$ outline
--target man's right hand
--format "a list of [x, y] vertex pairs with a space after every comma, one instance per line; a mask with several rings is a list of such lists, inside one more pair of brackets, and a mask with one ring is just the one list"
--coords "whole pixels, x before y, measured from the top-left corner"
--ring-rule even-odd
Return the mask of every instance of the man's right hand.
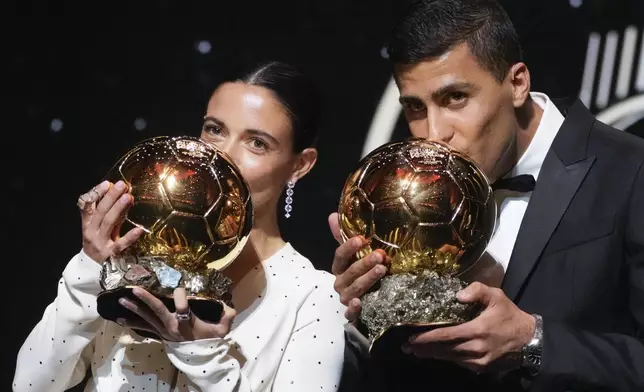
[[140, 228], [133, 228], [121, 238], [118, 234], [126, 213], [133, 203], [133, 198], [128, 192], [127, 185], [121, 181], [114, 185], [105, 181], [86, 194], [93, 193], [93, 202], [84, 209], [81, 209], [81, 214], [83, 241], [83, 250], [85, 254], [97, 263], [101, 263], [112, 256], [116, 256], [136, 241], [143, 232]]
[[340, 245], [335, 252], [332, 268], [332, 272], [335, 276], [334, 290], [340, 295], [340, 301], [347, 307], [345, 318], [351, 322], [356, 320], [359, 316], [361, 307], [359, 298], [386, 274], [386, 268], [383, 264], [386, 258], [385, 253], [381, 250], [377, 250], [354, 262], [353, 258], [356, 253], [367, 245], [365, 238], [361, 236], [351, 238], [344, 242], [341, 237], [337, 212], [329, 215], [329, 225], [333, 235]]

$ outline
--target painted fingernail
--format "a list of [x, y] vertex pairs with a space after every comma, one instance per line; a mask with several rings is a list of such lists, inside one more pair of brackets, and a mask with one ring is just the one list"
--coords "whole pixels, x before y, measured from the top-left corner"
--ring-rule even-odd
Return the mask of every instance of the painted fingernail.
[[119, 301], [118, 299], [119, 304], [123, 305], [127, 305], [127, 302], [125, 298], [119, 298]]
[[115, 185], [116, 188], [120, 190], [123, 190], [125, 188], [125, 184], [122, 180], [118, 181]]

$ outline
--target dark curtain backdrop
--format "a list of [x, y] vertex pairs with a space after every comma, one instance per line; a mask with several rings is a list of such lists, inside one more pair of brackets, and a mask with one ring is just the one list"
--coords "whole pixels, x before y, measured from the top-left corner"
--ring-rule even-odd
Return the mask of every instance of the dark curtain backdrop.
[[[76, 197], [98, 183], [115, 160], [135, 142], [156, 135], [198, 135], [208, 96], [221, 81], [262, 60], [280, 60], [293, 63], [314, 76], [325, 97], [323, 129], [318, 146], [321, 155], [316, 168], [295, 189], [292, 219], [282, 222], [284, 237], [322, 269], [329, 269], [335, 245], [327, 225], [327, 215], [336, 209], [338, 196], [346, 175], [359, 160], [368, 128], [390, 76], [390, 67], [384, 51], [394, 12], [406, 2], [393, 0], [253, 1], [239, 2], [162, 0], [151, 2], [21, 2], [11, 5], [2, 24], [3, 115], [0, 232], [3, 243], [5, 319], [10, 331], [6, 336], [5, 361], [14, 365], [18, 348], [56, 294], [57, 281], [68, 260], [81, 248]], [[637, 49], [643, 45], [644, 9], [642, 0], [532, 0], [505, 0], [505, 4], [520, 33], [535, 89], [557, 98], [574, 98], [580, 93], [589, 33], [623, 32], [626, 25], [638, 27]], [[399, 120], [392, 138], [406, 137], [406, 126]], [[14, 367], [3, 372], [3, 385], [10, 385]], [[637, 95], [634, 73], [628, 95]], [[641, 133], [641, 122], [628, 130]], [[610, 104], [621, 100], [611, 95]], [[601, 111], [591, 101], [593, 112]]]

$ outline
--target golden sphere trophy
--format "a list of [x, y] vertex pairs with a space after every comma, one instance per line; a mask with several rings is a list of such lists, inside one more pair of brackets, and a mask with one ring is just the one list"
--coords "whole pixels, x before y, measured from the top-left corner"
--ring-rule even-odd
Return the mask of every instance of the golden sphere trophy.
[[401, 142], [392, 142], [380, 147], [364, 158], [345, 183], [339, 205], [339, 222], [343, 240], [359, 235], [366, 237], [368, 245], [355, 256], [360, 259], [378, 248], [386, 253], [388, 273], [375, 287], [361, 298], [360, 322], [369, 341], [371, 355], [378, 355], [387, 347], [402, 344], [411, 334], [469, 321], [479, 313], [480, 306], [459, 303], [454, 295], [469, 283], [458, 278], [476, 263], [485, 250], [494, 230], [496, 219], [496, 205], [491, 187], [485, 174], [468, 158], [445, 144], [416, 138], [411, 138]]
[[223, 314], [223, 302], [232, 307], [231, 281], [220, 272], [233, 262], [247, 242], [253, 222], [253, 211], [249, 189], [238, 168], [229, 156], [197, 138], [160, 136], [140, 142], [116, 162], [105, 178], [112, 183], [122, 180], [128, 185], [134, 200], [133, 205], [128, 211], [120, 231], [121, 235], [136, 226], [145, 231], [138, 241], [121, 254], [104, 262], [100, 278], [102, 290], [97, 299], [98, 314], [105, 319], [114, 321], [118, 318], [139, 319], [137, 315], [120, 305], [117, 300], [123, 296], [138, 302], [132, 291], [135, 286], [142, 287], [160, 299], [170, 311], [174, 311], [173, 290], [178, 287], [185, 288], [192, 313], [204, 321], [218, 322]]

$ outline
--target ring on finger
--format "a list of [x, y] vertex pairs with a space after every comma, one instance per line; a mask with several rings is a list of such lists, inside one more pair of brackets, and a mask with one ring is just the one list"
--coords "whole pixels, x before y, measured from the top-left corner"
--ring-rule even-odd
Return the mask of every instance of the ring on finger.
[[80, 209], [84, 211], [88, 211], [90, 210], [93, 203], [94, 202], [90, 200], [86, 200], [87, 194], [80, 195], [77, 201], [77, 205]]
[[190, 308], [189, 308], [185, 311], [181, 312], [177, 312], [175, 313], [175, 317], [179, 322], [183, 322], [188, 321], [192, 318], [192, 312]]
[[91, 191], [81, 195], [81, 196], [85, 202], [89, 204], [93, 204], [96, 200], [96, 198], [92, 192]]
[[90, 190], [89, 195], [90, 193], [92, 197], [93, 195], [92, 199], [94, 202], [99, 201], [100, 197], [100, 195], [96, 187], [94, 187]]

